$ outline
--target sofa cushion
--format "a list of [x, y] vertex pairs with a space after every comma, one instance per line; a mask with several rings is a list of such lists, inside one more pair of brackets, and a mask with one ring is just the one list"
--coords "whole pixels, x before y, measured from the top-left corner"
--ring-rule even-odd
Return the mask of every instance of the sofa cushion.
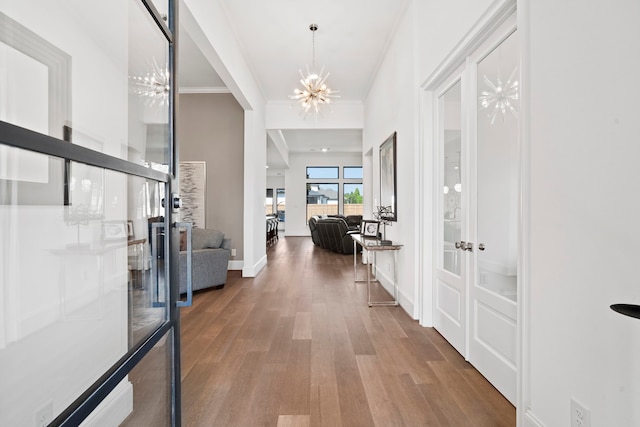
[[224, 238], [224, 234], [220, 231], [211, 229], [207, 229], [193, 228], [192, 243], [192, 248], [193, 250], [209, 248], [219, 248], [222, 243]]

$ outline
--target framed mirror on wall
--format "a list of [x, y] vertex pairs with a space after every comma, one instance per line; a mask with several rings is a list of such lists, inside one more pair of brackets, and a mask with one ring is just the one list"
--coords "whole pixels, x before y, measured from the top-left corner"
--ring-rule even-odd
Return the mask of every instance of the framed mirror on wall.
[[[0, 68], [0, 121], [58, 138], [63, 138], [63, 125], [71, 119], [71, 56], [67, 53], [0, 11], [0, 57], [2, 61]], [[0, 149], [0, 204], [39, 205], [58, 206], [63, 205], [64, 199], [63, 176], [64, 165], [61, 160], [38, 153], [4, 145]]]
[[385, 221], [397, 221], [397, 196], [396, 159], [396, 147], [397, 133], [395, 132], [381, 144], [380, 149], [380, 201], [378, 205], [373, 208], [384, 216]]

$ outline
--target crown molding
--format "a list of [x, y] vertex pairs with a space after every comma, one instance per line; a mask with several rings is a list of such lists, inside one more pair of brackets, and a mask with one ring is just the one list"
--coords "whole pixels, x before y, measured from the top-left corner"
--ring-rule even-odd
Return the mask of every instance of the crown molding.
[[177, 91], [181, 94], [209, 93], [214, 93], [218, 94], [227, 93], [232, 93], [227, 87], [182, 87]]

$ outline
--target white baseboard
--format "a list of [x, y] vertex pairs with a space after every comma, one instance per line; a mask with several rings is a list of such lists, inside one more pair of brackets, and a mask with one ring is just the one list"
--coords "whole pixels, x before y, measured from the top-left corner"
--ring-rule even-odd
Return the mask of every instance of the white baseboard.
[[266, 253], [254, 266], [250, 267], [245, 265], [242, 270], [242, 276], [245, 277], [254, 277], [266, 266], [267, 262], [267, 258]]
[[228, 265], [228, 270], [243, 270], [244, 265], [244, 261], [242, 260], [229, 260]]
[[546, 427], [543, 423], [539, 421], [531, 411], [532, 410], [527, 410], [524, 415], [524, 422], [523, 427]]
[[133, 387], [126, 377], [120, 383], [90, 415], [81, 423], [81, 427], [108, 427], [120, 425], [133, 411]]
[[[398, 286], [398, 302], [401, 307], [415, 320], [417, 318], [413, 315], [414, 306], [413, 301], [406, 297], [406, 296]], [[383, 287], [389, 294], [393, 295], [393, 282], [391, 278], [386, 275], [380, 270], [376, 268], [376, 277]]]

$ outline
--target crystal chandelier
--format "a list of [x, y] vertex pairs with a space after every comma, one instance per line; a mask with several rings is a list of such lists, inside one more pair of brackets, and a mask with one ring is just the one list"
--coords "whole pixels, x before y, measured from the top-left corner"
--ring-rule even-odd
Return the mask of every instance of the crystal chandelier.
[[315, 73], [315, 32], [318, 28], [317, 24], [312, 24], [308, 27], [312, 32], [312, 40], [313, 54], [311, 71], [307, 65], [307, 72], [306, 77], [300, 69], [299, 72], [301, 77], [300, 82], [302, 88], [296, 88], [290, 98], [302, 107], [302, 113], [306, 116], [312, 112], [317, 115], [321, 104], [329, 104], [331, 99], [339, 97], [336, 93], [339, 91], [328, 88], [325, 82], [331, 73], [324, 74], [324, 68], [321, 69], [320, 73]]
[[519, 98], [519, 83], [517, 79], [513, 79], [517, 70], [516, 66], [507, 81], [504, 83], [500, 77], [497, 78], [495, 85], [485, 74], [483, 77], [487, 90], [482, 91], [479, 99], [481, 107], [485, 109], [491, 109], [488, 114], [492, 125], [499, 113], [501, 114], [503, 122], [507, 111], [510, 111], [517, 119], [517, 106], [515, 103]]
[[167, 68], [160, 68], [154, 58], [152, 66], [152, 70], [142, 75], [129, 77], [133, 84], [132, 91], [136, 94], [149, 100], [152, 105], [156, 105], [163, 106], [168, 104], [169, 93], [170, 89], [170, 74]]

